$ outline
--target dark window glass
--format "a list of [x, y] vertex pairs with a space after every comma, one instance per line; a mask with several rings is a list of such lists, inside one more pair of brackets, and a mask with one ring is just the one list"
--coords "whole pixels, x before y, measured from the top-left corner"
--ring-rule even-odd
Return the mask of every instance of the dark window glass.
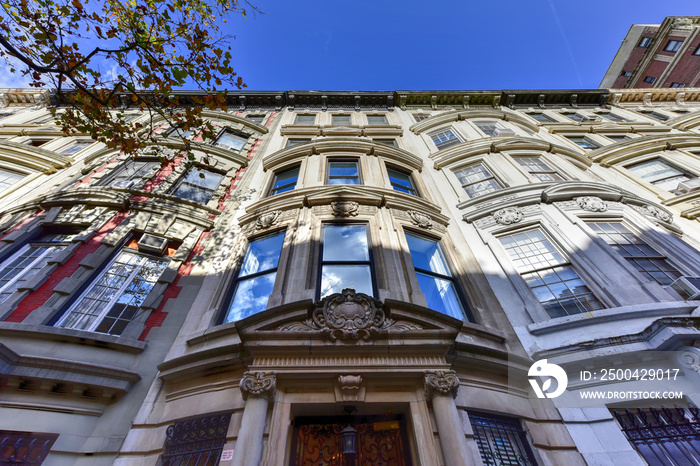
[[662, 285], [669, 285], [682, 274], [667, 261], [665, 257], [635, 235], [619, 222], [590, 222], [589, 224], [593, 230], [617, 252], [633, 265], [640, 273]]
[[350, 288], [359, 293], [364, 293], [370, 296], [374, 295], [372, 279], [371, 264], [368, 242], [367, 230], [365, 225], [339, 225], [325, 224], [323, 228], [323, 243], [320, 285], [320, 298], [336, 293], [340, 293], [343, 289]]
[[390, 145], [388, 146], [398, 147], [398, 145], [396, 139], [373, 139], [373, 142], [381, 144]]
[[464, 312], [454, 284], [454, 280], [448, 268], [437, 241], [409, 233], [405, 234], [421, 291], [425, 295], [428, 307], [444, 314], [460, 319], [464, 319]]
[[299, 166], [291, 168], [275, 173], [275, 174], [270, 195], [273, 195], [292, 190], [295, 188], [299, 173]]
[[669, 40], [664, 49], [665, 51], [676, 52], [679, 50], [683, 42], [684, 41], [670, 40]]
[[328, 166], [328, 184], [360, 184], [358, 161], [329, 161]]
[[657, 112], [651, 111], [644, 111], [640, 113], [642, 113], [647, 116], [649, 116], [656, 119], [661, 121], [665, 121], [669, 119], [669, 117], [663, 114]]
[[394, 190], [400, 191], [406, 193], [414, 195], [416, 194], [415, 188], [413, 187], [412, 180], [410, 174], [400, 170], [387, 167], [387, 171], [389, 176], [390, 182]]
[[222, 179], [223, 175], [208, 170], [191, 167], [182, 178], [174, 192], [173, 195], [181, 198], [194, 201], [199, 203], [206, 204], [211, 198]]
[[388, 123], [386, 117], [383, 115], [367, 115], [368, 125], [387, 125]]
[[307, 143], [311, 141], [311, 139], [307, 138], [297, 138], [295, 139], [288, 139], [287, 142], [286, 147], [291, 147]]
[[482, 461], [485, 466], [522, 466], [538, 465], [534, 458], [531, 447], [519, 420], [515, 418], [471, 411], [467, 411], [474, 434], [474, 438], [480, 453]]
[[673, 88], [680, 88], [685, 87], [685, 85], [684, 83], [672, 82], [670, 87]]
[[527, 114], [537, 121], [544, 123], [554, 122], [555, 120], [549, 116], [543, 113], [539, 112], [535, 112]]
[[301, 125], [312, 125], [315, 123], [316, 115], [314, 114], [297, 114], [295, 118], [295, 120], [294, 124]]
[[613, 113], [607, 112], [601, 112], [597, 114], [603, 118], [616, 122], [628, 122], [631, 121], [618, 115]]
[[262, 124], [265, 118], [265, 115], [247, 115], [246, 118], [258, 124]]
[[656, 77], [647, 76], [644, 78], [644, 82], [651, 83], [653, 84], [655, 82], [656, 78]]
[[652, 38], [648, 37], [643, 37], [640, 42], [639, 45], [639, 47], [643, 47], [645, 48], [649, 47], [650, 44], [652, 40]]
[[415, 113], [417, 114], [413, 114], [414, 120], [417, 122], [423, 121], [424, 120], [430, 117], [430, 116], [431, 115], [427, 114]]
[[63, 155], [71, 155], [75, 154], [92, 145], [95, 142], [91, 140], [82, 140], [80, 141], [74, 141], [63, 147], [58, 150], [57, 152]]
[[231, 304], [223, 322], [230, 322], [243, 319], [266, 309], [269, 296], [272, 292], [276, 277], [279, 260], [285, 236], [285, 231], [259, 239], [250, 242], [247, 252], [237, 279]]
[[349, 115], [332, 115], [332, 124], [335, 125], [350, 125], [351, 123], [351, 116]]
[[586, 150], [593, 150], [599, 147], [596, 143], [590, 140], [584, 136], [568, 136], [567, 138], [574, 143], [580, 147]]

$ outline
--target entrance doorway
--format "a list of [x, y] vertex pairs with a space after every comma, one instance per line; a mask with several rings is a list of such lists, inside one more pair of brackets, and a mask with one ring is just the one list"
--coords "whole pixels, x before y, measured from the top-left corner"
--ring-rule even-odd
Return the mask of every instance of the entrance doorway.
[[[396, 415], [368, 416], [299, 417], [295, 418], [291, 453], [290, 466], [412, 466], [404, 415]], [[357, 452], [354, 462], [343, 456], [341, 433], [350, 424], [357, 432]]]

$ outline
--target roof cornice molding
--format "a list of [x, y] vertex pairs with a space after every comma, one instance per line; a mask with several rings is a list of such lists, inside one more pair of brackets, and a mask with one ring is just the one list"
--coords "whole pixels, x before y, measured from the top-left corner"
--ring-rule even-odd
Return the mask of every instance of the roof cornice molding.
[[657, 102], [671, 102], [675, 101], [676, 105], [683, 106], [687, 102], [700, 102], [700, 88], [648, 88], [626, 89], [610, 89], [610, 98], [609, 102], [611, 105], [628, 104], [634, 104], [636, 103], [651, 107]]
[[8, 107], [14, 108], [19, 107], [29, 107], [37, 105], [45, 105], [48, 103], [50, 94], [48, 90], [32, 89], [18, 89], [0, 88], [0, 109]]

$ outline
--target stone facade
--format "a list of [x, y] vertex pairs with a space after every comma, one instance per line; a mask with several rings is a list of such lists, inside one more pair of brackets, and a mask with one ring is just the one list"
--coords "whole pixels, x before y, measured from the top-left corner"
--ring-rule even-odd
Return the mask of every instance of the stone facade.
[[[638, 91], [609, 89], [584, 91], [314, 92], [230, 93], [229, 112], [208, 115], [233, 144], [192, 144], [208, 161], [197, 173], [178, 157], [180, 144], [161, 122], [162, 150], [175, 158], [166, 166], [144, 156], [131, 159], [82, 138], [66, 138], [46, 119], [48, 95], [0, 89], [0, 282], [0, 436], [45, 442], [46, 465], [172, 465], [193, 453], [237, 465], [338, 464], [340, 429], [352, 424], [359, 437], [358, 454], [367, 464], [464, 465], [511, 461], [526, 464], [645, 464], [639, 450], [626, 439], [627, 420], [616, 418], [617, 401], [582, 400], [579, 393], [602, 385], [572, 376], [574, 369], [603, 370], [614, 356], [616, 364], [645, 363], [679, 371], [671, 389], [683, 392], [681, 407], [698, 404], [698, 300], [669, 285], [680, 277], [700, 277], [700, 89]], [[570, 370], [568, 391], [558, 398], [537, 399], [527, 378], [533, 362], [544, 359]], [[624, 406], [645, 409], [661, 405], [656, 399], [640, 399]], [[608, 381], [604, 390], [628, 390], [623, 381]], [[310, 443], [329, 446], [328, 457], [314, 453]], [[373, 441], [387, 457], [366, 457]]]

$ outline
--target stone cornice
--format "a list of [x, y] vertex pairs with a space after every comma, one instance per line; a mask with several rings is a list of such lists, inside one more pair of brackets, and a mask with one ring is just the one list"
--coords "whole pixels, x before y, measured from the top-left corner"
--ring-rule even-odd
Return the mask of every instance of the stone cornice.
[[700, 101], [700, 88], [638, 88], [634, 89], [610, 89], [610, 98], [609, 103], [613, 105], [620, 104], [642, 104], [646, 106], [652, 106], [656, 102], [671, 102], [675, 101], [677, 105], [682, 105], [686, 102], [696, 102]]
[[523, 126], [534, 132], [539, 130], [538, 126], [534, 120], [517, 112], [504, 108], [494, 109], [483, 108], [478, 109], [447, 111], [413, 124], [409, 129], [416, 134], [420, 134], [425, 131], [443, 124], [454, 121], [466, 120], [474, 118], [484, 118], [497, 119], [514, 122]]
[[525, 150], [542, 151], [560, 155], [583, 170], [592, 165], [591, 161], [585, 156], [573, 149], [560, 145], [551, 143], [538, 139], [517, 136], [508, 139], [496, 138], [477, 139], [452, 146], [432, 154], [430, 158], [434, 161], [434, 166], [437, 170], [463, 161], [471, 157], [494, 152], [502, 152], [510, 150]]
[[49, 98], [49, 90], [27, 89], [18, 89], [0, 88], [0, 108], [11, 107], [30, 107], [30, 106], [46, 104]]
[[386, 157], [418, 170], [422, 169], [422, 162], [420, 158], [409, 152], [399, 148], [366, 140], [359, 140], [355, 138], [339, 138], [335, 137], [312, 141], [308, 143], [282, 149], [267, 156], [263, 160], [263, 168], [266, 170], [292, 160], [300, 160], [311, 155], [336, 152], [341, 153], [356, 153]]
[[0, 141], [0, 164], [13, 167], [24, 168], [25, 170], [38, 171], [48, 174], [54, 173], [58, 169], [67, 167], [71, 165], [72, 159], [66, 156], [41, 148], [19, 143], [7, 141]]
[[667, 134], [662, 136], [655, 135], [638, 138], [630, 139], [617, 144], [602, 147], [587, 153], [588, 158], [594, 162], [600, 163], [603, 166], [608, 167], [641, 155], [669, 150], [682, 149], [686, 147], [700, 147], [700, 135], [684, 134]]

